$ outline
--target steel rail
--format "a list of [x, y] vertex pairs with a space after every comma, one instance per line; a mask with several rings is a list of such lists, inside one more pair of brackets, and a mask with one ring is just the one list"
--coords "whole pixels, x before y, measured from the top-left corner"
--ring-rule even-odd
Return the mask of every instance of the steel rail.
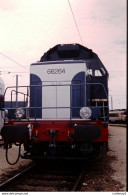
[[84, 167], [81, 172], [77, 180], [73, 186], [73, 188], [71, 190], [72, 192], [77, 191], [79, 185], [81, 181], [82, 180], [85, 173], [86, 167]]
[[0, 191], [5, 190], [6, 190], [6, 187], [15, 181], [16, 181], [17, 178], [19, 178], [29, 171], [37, 165], [35, 164], [33, 164], [31, 165], [25, 169], [21, 172], [12, 177], [6, 181], [4, 181], [4, 182], [0, 184]]

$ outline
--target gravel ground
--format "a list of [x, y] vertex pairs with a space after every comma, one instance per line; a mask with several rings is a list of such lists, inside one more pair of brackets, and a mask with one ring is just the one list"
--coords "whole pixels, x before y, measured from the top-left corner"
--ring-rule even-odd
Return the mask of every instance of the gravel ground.
[[[0, 149], [0, 183], [4, 174], [5, 175], [15, 170], [19, 170], [21, 167], [25, 166], [31, 162], [31, 160], [25, 160], [20, 158], [20, 159], [17, 164], [13, 166], [8, 164], [6, 161], [5, 154], [5, 149], [4, 151], [3, 146], [1, 146]], [[9, 150], [9, 161], [11, 162], [15, 162], [16, 158], [17, 158], [18, 151], [18, 147], [14, 146]], [[23, 151], [23, 147], [22, 146], [21, 151]]]
[[[94, 172], [92, 169], [92, 175], [90, 172], [87, 177], [86, 175], [85, 181], [82, 186], [81, 191], [126, 191], [126, 127], [115, 127], [111, 126], [113, 127], [109, 127], [110, 138], [109, 139], [109, 151], [107, 155], [107, 158], [102, 162], [101, 160], [101, 164], [98, 163], [96, 168], [96, 170], [94, 165]], [[19, 161], [16, 165], [12, 166], [7, 164], [5, 157], [5, 151], [1, 146], [0, 148], [0, 181], [2, 181], [3, 176], [9, 175], [9, 171], [11, 174], [14, 170], [18, 170], [23, 167], [32, 162], [30, 161], [32, 160], [28, 160], [20, 159]], [[9, 150], [9, 159], [12, 163], [13, 162], [15, 161], [17, 157], [18, 149], [15, 145], [13, 148]]]
[[83, 181], [83, 183], [81, 186], [81, 191], [91, 191], [97, 192], [95, 191], [110, 192], [116, 192], [120, 191], [121, 192], [125, 192], [126, 190], [126, 127], [109, 127], [110, 138], [109, 139], [109, 151], [105, 157], [100, 159], [96, 161], [91, 165], [91, 169]]
[[109, 157], [110, 156], [114, 155], [117, 159], [118, 160], [113, 160], [111, 164], [112, 167], [115, 171], [113, 175], [112, 174], [112, 178], [124, 185], [123, 190], [124, 191], [126, 191], [126, 127], [111, 127], [113, 126], [109, 127], [110, 135], [109, 143], [109, 147], [110, 151], [108, 153]]

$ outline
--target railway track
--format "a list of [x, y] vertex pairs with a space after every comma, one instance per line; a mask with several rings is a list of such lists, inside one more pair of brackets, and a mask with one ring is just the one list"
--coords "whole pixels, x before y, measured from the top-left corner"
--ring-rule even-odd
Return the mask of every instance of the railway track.
[[68, 163], [65, 167], [64, 163], [60, 164], [59, 165], [54, 163], [53, 165], [51, 162], [51, 167], [42, 164], [43, 168], [41, 166], [32, 165], [23, 171], [19, 173], [5, 182], [3, 182], [0, 186], [0, 191], [75, 191], [79, 190], [79, 187], [81, 183], [83, 177], [87, 169], [88, 165], [87, 163], [81, 165], [76, 164], [76, 166], [72, 164], [68, 165]]
[[37, 165], [34, 164], [30, 165], [30, 166], [26, 168], [22, 171], [13, 176], [7, 180], [1, 183], [0, 186], [0, 191], [6, 190], [6, 189], [8, 186], [13, 184], [13, 182], [14, 182], [21, 177], [26, 174], [36, 166]]

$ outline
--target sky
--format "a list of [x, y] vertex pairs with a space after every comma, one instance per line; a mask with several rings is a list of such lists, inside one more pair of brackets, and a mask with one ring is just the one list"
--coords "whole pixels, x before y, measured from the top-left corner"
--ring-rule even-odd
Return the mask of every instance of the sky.
[[111, 97], [113, 101], [113, 109], [121, 109], [126, 108], [126, 41], [126, 0], [70, 0], [70, 4], [79, 30], [79, 34], [74, 21], [74, 19], [69, 4], [68, 0], [4, 0], [0, 0], [0, 76], [4, 81], [6, 87], [16, 85], [16, 75], [18, 75], [18, 85], [29, 85], [29, 72], [30, 64], [39, 61], [42, 55], [49, 49], [58, 44], [78, 43], [83, 45], [88, 48], [93, 50], [99, 57], [108, 71], [109, 73], [109, 86], [110, 108], [112, 108]]

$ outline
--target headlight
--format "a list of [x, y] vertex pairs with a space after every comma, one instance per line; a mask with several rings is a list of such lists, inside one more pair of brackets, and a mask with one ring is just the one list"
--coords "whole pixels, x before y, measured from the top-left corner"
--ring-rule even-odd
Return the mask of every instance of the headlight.
[[4, 110], [4, 118], [6, 118], [7, 120], [8, 116], [8, 110]]
[[80, 110], [80, 116], [84, 119], [89, 119], [92, 113], [91, 109], [88, 107], [82, 107]]
[[17, 119], [22, 119], [24, 117], [25, 111], [21, 108], [17, 108], [15, 112], [15, 115]]

